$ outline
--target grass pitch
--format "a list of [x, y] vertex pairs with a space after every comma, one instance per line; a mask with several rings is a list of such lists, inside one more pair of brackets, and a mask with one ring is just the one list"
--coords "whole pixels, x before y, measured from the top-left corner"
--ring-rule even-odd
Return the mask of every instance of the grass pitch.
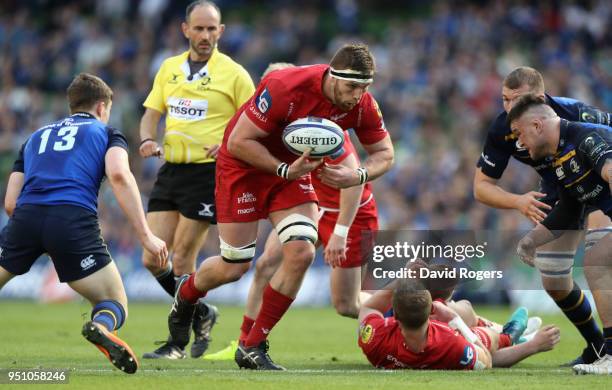
[[[554, 351], [532, 357], [511, 369], [496, 369], [485, 372], [396, 371], [392, 372], [372, 369], [357, 346], [357, 321], [339, 317], [331, 308], [292, 308], [272, 333], [270, 354], [275, 361], [288, 368], [288, 372], [257, 372], [238, 370], [233, 362], [212, 362], [188, 358], [180, 361], [161, 361], [141, 360], [140, 370], [134, 375], [126, 375], [113, 368], [98, 350], [82, 338], [80, 331], [90, 309], [86, 302], [65, 304], [39, 304], [30, 302], [0, 301], [0, 369], [57, 368], [70, 370], [69, 386], [80, 389], [129, 388], [158, 389], [180, 389], [184, 388], [223, 389], [249, 388], [254, 389], [369, 389], [418, 388], [422, 389], [493, 388], [605, 388], [612, 383], [611, 377], [575, 376], [570, 369], [557, 367], [577, 356], [584, 346], [580, 336], [562, 316], [544, 316], [544, 323], [554, 323], [562, 328], [562, 341]], [[167, 337], [166, 320], [170, 305], [134, 303], [129, 306], [129, 319], [119, 335], [130, 344], [138, 356], [157, 347], [152, 342]], [[210, 351], [216, 351], [224, 347], [237, 336], [242, 316], [242, 307], [220, 307], [221, 315], [219, 324], [215, 327]], [[512, 311], [508, 308], [476, 308], [482, 315], [502, 323]]]

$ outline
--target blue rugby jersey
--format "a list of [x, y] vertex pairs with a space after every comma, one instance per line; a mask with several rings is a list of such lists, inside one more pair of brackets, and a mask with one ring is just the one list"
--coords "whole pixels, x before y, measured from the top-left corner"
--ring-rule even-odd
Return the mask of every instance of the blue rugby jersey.
[[[516, 135], [512, 133], [510, 126], [506, 123], [507, 113], [502, 111], [489, 127], [485, 144], [477, 165], [485, 175], [495, 179], [499, 179], [507, 166], [509, 159], [513, 157], [522, 163], [532, 166], [542, 178], [549, 199], [553, 195], [556, 199], [556, 194], [550, 194], [556, 187], [556, 178], [553, 171], [548, 169], [549, 165], [545, 160], [535, 161], [530, 158], [528, 152], [520, 144]], [[612, 125], [612, 114], [605, 112], [574, 99], [563, 97], [553, 97], [546, 94], [546, 101], [556, 113], [560, 117], [567, 120], [603, 124], [608, 126]]]
[[127, 141], [119, 131], [106, 125], [88, 113], [76, 113], [61, 120], [45, 126], [35, 131], [23, 145], [12, 171], [24, 172], [24, 185], [17, 201], [17, 207], [26, 204], [49, 205], [77, 205], [97, 213], [97, 198], [100, 185], [105, 175], [105, 156], [108, 149], [113, 146], [118, 146], [127, 150]]

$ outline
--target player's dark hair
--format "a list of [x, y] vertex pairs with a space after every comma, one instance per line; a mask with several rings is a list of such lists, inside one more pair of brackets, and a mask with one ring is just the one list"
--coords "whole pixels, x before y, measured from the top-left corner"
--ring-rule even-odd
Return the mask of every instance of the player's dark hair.
[[516, 102], [513, 107], [508, 114], [506, 121], [508, 125], [517, 120], [526, 112], [531, 108], [542, 105], [546, 105], [546, 102], [544, 98], [535, 94], [529, 94], [521, 96]]
[[334, 55], [330, 62], [330, 66], [336, 69], [341, 70], [349, 69], [364, 73], [373, 74], [375, 71], [375, 61], [367, 45], [363, 44], [346, 44], [339, 49]]
[[207, 6], [211, 7], [216, 10], [219, 16], [219, 22], [221, 22], [221, 11], [217, 4], [211, 1], [203, 0], [197, 0], [192, 2], [188, 5], [186, 9], [185, 18], [186, 22], [189, 22], [190, 16], [193, 11], [196, 7], [203, 6]]
[[67, 97], [71, 113], [90, 110], [98, 101], [103, 101], [107, 104], [112, 101], [113, 93], [112, 89], [101, 79], [94, 75], [86, 73], [80, 73], [71, 82], [67, 89]]
[[417, 329], [423, 325], [428, 319], [431, 311], [432, 301], [430, 293], [420, 281], [407, 279], [400, 281], [398, 287], [394, 290], [392, 304], [395, 317], [404, 328], [412, 330]]
[[543, 93], [545, 89], [543, 77], [540, 72], [533, 68], [524, 66], [525, 67], [518, 67], [508, 74], [504, 80], [503, 85], [509, 89], [517, 89], [525, 85], [529, 86], [530, 91], [534, 92]]

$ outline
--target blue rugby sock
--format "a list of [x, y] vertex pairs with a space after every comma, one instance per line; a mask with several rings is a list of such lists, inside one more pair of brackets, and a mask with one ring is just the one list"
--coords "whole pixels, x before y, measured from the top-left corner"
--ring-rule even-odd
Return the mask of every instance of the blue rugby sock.
[[120, 328], [123, 324], [125, 319], [125, 311], [123, 307], [119, 302], [112, 300], [105, 300], [97, 303], [93, 308], [91, 317], [93, 322], [103, 325], [108, 331], [113, 331]]
[[568, 296], [556, 302], [558, 306], [579, 331], [585, 340], [597, 350], [601, 349], [604, 342], [602, 334], [592, 314], [591, 306], [588, 299], [578, 285], [575, 282], [573, 288]]

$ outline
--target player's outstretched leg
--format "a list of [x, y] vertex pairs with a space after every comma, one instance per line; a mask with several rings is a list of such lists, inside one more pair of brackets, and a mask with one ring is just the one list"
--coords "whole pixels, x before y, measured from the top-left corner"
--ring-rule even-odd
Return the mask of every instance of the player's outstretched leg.
[[168, 325], [170, 333], [167, 341], [159, 348], [153, 352], [144, 354], [142, 358], [149, 359], [157, 359], [161, 358], [170, 359], [182, 359], [186, 356], [184, 350], [185, 346], [189, 343], [190, 334], [192, 322], [196, 305], [181, 298], [180, 294], [181, 288], [189, 279], [189, 275], [183, 275], [178, 281], [175, 296], [172, 307], [168, 317]]
[[211, 305], [199, 300], [196, 306], [193, 318], [192, 327], [194, 334], [194, 341], [191, 347], [191, 358], [200, 358], [208, 348], [210, 341], [212, 341], [210, 334], [213, 327], [216, 323], [219, 315], [218, 309], [213, 305]]

